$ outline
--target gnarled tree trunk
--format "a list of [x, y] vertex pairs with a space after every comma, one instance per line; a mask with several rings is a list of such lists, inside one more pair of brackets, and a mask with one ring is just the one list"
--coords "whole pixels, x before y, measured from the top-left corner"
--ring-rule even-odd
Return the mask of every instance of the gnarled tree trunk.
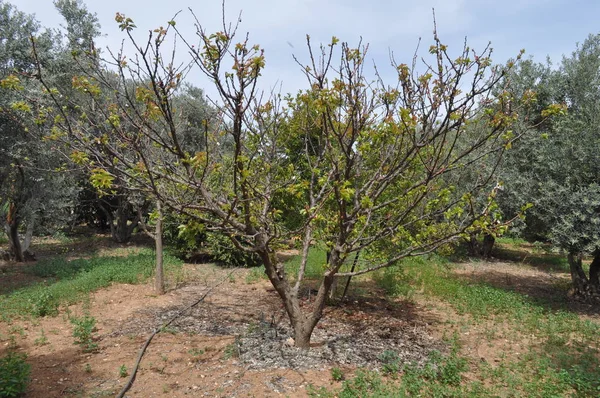
[[486, 233], [483, 237], [483, 241], [481, 247], [481, 254], [484, 258], [488, 258], [491, 257], [492, 250], [495, 243], [495, 238], [492, 234]]
[[575, 296], [586, 299], [596, 298], [600, 298], [600, 283], [599, 279], [600, 267], [600, 257], [597, 250], [594, 254], [594, 258], [590, 266], [590, 276], [588, 279], [582, 266], [582, 254], [578, 252], [569, 252], [568, 259], [573, 286]]
[[[329, 273], [324, 276], [316, 296], [312, 303], [307, 303], [304, 310], [300, 304], [299, 292], [291, 286], [285, 274], [285, 269], [278, 261], [274, 253], [273, 254], [267, 248], [260, 250], [258, 252], [265, 266], [265, 272], [282, 300], [287, 314], [294, 332], [294, 344], [296, 347], [309, 349], [311, 337], [314, 329], [322, 317], [327, 298], [335, 279], [333, 274]], [[335, 250], [331, 252], [329, 261], [332, 268], [340, 262], [339, 255]]]
[[135, 229], [138, 225], [139, 219], [137, 215], [133, 214], [133, 209], [126, 197], [118, 195], [116, 208], [114, 211], [109, 207], [102, 204], [100, 206], [106, 215], [109, 223], [112, 237], [115, 242], [120, 243], [125, 243], [129, 242]]

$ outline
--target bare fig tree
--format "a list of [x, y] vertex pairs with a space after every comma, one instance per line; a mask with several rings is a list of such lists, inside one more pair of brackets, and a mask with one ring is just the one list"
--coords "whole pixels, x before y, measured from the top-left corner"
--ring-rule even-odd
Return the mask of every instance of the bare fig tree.
[[[132, 19], [117, 13], [116, 20], [136, 52], [128, 56], [121, 50], [103, 62], [79, 62], [80, 68], [72, 83], [77, 95], [63, 94], [41, 67], [38, 75], [55, 104], [54, 135], [69, 138], [72, 159], [91, 168], [96, 186], [109, 191], [115, 181], [152, 198], [169, 210], [179, 212], [230, 238], [238, 249], [259, 254], [269, 279], [282, 300], [293, 329], [296, 347], [309, 347], [312, 332], [323, 315], [326, 300], [335, 278], [356, 276], [396, 264], [403, 258], [431, 253], [489, 222], [495, 190], [488, 188], [494, 172], [487, 167], [467, 184], [456, 184], [462, 173], [498, 158], [516, 136], [509, 131], [521, 99], [511, 98], [501, 86], [506, 68], [492, 66], [489, 47], [477, 54], [465, 45], [454, 58], [435, 33], [427, 62], [416, 57], [408, 64], [392, 62], [397, 78], [390, 86], [375, 72], [370, 80], [365, 73], [367, 46], [352, 47], [333, 38], [329, 45], [315, 47], [307, 36], [308, 58], [301, 66], [307, 79], [306, 89], [287, 97], [259, 92], [258, 84], [266, 63], [263, 49], [249, 42], [248, 34], [236, 42], [237, 25], [223, 24], [223, 31], [209, 35], [196, 18], [197, 38], [185, 38], [177, 29], [175, 20], [149, 33], [146, 41], [138, 42]], [[220, 97], [216, 119], [206, 121], [201, 150], [190, 151], [182, 141], [184, 120], [175, 100], [187, 74], [198, 71], [210, 79]], [[318, 293], [304, 301], [309, 252], [318, 246], [330, 253], [317, 282]], [[301, 263], [295, 273], [278, 259], [277, 252], [295, 239], [301, 241]], [[190, 58], [178, 65], [176, 51], [182, 43]], [[363, 260], [358, 267], [354, 259], [360, 251]], [[297, 220], [292, 226], [287, 218], [292, 213]], [[166, 37], [173, 38], [165, 49]]]

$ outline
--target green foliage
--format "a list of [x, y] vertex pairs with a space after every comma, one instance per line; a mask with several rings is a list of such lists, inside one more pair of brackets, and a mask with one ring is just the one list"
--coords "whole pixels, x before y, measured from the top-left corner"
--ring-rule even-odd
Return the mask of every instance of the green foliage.
[[123, 378], [128, 376], [128, 373], [127, 368], [124, 364], [119, 367], [119, 377]]
[[400, 358], [398, 354], [394, 351], [386, 350], [378, 358], [382, 365], [382, 371], [387, 374], [393, 375], [399, 372], [401, 365]]
[[[17, 10], [15, 6], [7, 2], [0, 2], [0, 36], [4, 38], [0, 44], [0, 127], [0, 182], [0, 225], [10, 220], [14, 231], [27, 230], [26, 237], [21, 244], [21, 251], [28, 249], [26, 242], [32, 233], [38, 230], [46, 231], [64, 226], [70, 219], [70, 206], [76, 194], [76, 188], [72, 186], [72, 176], [58, 172], [64, 163], [58, 146], [38, 139], [51, 128], [46, 124], [50, 112], [47, 102], [42, 97], [39, 83], [24, 77], [36, 70], [30, 39], [34, 36], [40, 59], [49, 66], [53, 65], [51, 54], [59, 46], [60, 36], [54, 31], [42, 29], [33, 15], [27, 15]], [[20, 245], [15, 242], [21, 238], [11, 236], [13, 251]], [[10, 205], [10, 217], [7, 217], [7, 205]], [[18, 260], [22, 253], [13, 253]]]
[[165, 223], [166, 227], [164, 233], [165, 241], [168, 242], [171, 251], [176, 255], [185, 259], [190, 259], [197, 255], [203, 254], [218, 264], [229, 267], [254, 267], [263, 263], [257, 254], [246, 252], [235, 246], [231, 239], [221, 233], [207, 232], [204, 224], [200, 223], [193, 219], [179, 215], [173, 214], [169, 214], [166, 218]]
[[30, 379], [30, 370], [31, 366], [26, 362], [26, 355], [10, 351], [7, 355], [0, 359], [0, 397], [5, 398], [9, 398], [18, 397], [25, 393]]
[[235, 341], [227, 345], [224, 350], [223, 354], [223, 358], [225, 359], [238, 358], [240, 354], [239, 349], [239, 342], [237, 336], [235, 340]]
[[[154, 268], [154, 255], [152, 251], [146, 249], [137, 254], [133, 254], [126, 257], [93, 257], [89, 259], [79, 259], [69, 261], [63, 258], [44, 259], [26, 268], [26, 272], [39, 277], [47, 279], [45, 283], [40, 283], [17, 290], [5, 295], [0, 296], [0, 315], [5, 318], [24, 316], [40, 316], [56, 314], [56, 310], [60, 305], [76, 303], [84, 298], [88, 293], [115, 283], [126, 283], [133, 284], [142, 283], [152, 276]], [[166, 255], [164, 259], [167, 273], [173, 272], [181, 266], [181, 262], [173, 257]]]
[[246, 277], [245, 282], [249, 284], [255, 283], [261, 280], [267, 280], [268, 278], [265, 272], [264, 266], [256, 266], [258, 267], [253, 267], [248, 273]]
[[223, 235], [218, 233], [208, 233], [206, 238], [205, 249], [209, 254], [212, 260], [224, 266], [231, 267], [254, 267], [262, 264], [262, 261], [256, 253], [247, 252], [236, 247], [229, 237]]
[[163, 237], [164, 241], [169, 245], [169, 250], [175, 255], [181, 258], [188, 259], [202, 250], [202, 246], [206, 239], [206, 233], [204, 225], [181, 215], [168, 212], [164, 218]]
[[408, 300], [412, 299], [414, 292], [414, 288], [410, 283], [410, 277], [406, 275], [402, 267], [400, 266], [396, 266], [387, 268], [378, 272], [374, 273], [373, 278], [376, 283], [385, 290], [386, 294], [391, 297], [400, 297]]
[[[509, 152], [501, 171], [502, 177], [506, 184], [506, 191], [502, 195], [503, 207], [530, 202], [535, 205], [527, 214], [524, 233], [530, 240], [551, 241], [559, 247], [570, 253], [592, 253], [600, 247], [600, 235], [598, 231], [600, 203], [600, 187], [598, 183], [600, 169], [596, 160], [599, 138], [597, 133], [600, 123], [598, 116], [600, 91], [596, 83], [600, 68], [600, 35], [590, 35], [571, 55], [564, 58], [557, 69], [527, 61], [521, 64], [515, 72], [515, 84], [512, 89], [520, 93], [530, 90], [537, 92], [535, 105], [541, 113], [535, 132], [519, 143]], [[545, 119], [549, 112], [556, 112], [559, 105], [566, 109], [566, 116], [560, 108], [561, 117]]]
[[48, 315], [52, 316], [57, 314], [59, 305], [58, 301], [53, 298], [51, 291], [45, 290], [40, 293], [31, 303], [31, 314], [36, 317], [43, 317]]
[[331, 368], [331, 376], [332, 380], [337, 381], [341, 381], [345, 379], [345, 376], [343, 371], [338, 367], [335, 367]]
[[74, 343], [82, 348], [84, 352], [94, 352], [99, 348], [95, 341], [96, 337], [94, 334], [96, 330], [96, 319], [88, 314], [81, 317], [71, 317], [70, 321], [73, 326], [73, 332], [72, 334], [75, 339]]
[[[309, 251], [307, 259], [306, 276], [308, 278], [319, 278], [322, 274], [326, 266], [326, 251], [320, 248], [313, 248]], [[286, 272], [291, 275], [297, 274], [302, 260], [301, 256], [294, 256], [285, 262]]]

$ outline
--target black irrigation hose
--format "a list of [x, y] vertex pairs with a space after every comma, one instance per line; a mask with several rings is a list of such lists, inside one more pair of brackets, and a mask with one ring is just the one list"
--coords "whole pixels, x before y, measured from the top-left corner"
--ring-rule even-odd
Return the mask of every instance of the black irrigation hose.
[[239, 268], [234, 268], [227, 276], [207, 290], [200, 298], [193, 303], [177, 313], [177, 314], [159, 328], [154, 330], [148, 338], [139, 353], [130, 377], [125, 385], [118, 394], [116, 398], [123, 398], [129, 389], [132, 387], [143, 356], [150, 343], [154, 337], [187, 311], [200, 303], [215, 289], [229, 279], [229, 277]]

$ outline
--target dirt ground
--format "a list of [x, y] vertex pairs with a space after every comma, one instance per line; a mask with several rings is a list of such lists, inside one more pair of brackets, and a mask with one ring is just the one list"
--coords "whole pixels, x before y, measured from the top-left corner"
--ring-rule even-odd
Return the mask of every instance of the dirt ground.
[[[150, 283], [142, 285], [115, 285], [92, 294], [88, 303], [76, 305], [61, 310], [58, 316], [26, 321], [14, 321], [10, 324], [0, 323], [0, 336], [4, 337], [0, 351], [1, 356], [10, 344], [5, 336], [15, 335], [19, 351], [26, 352], [32, 368], [32, 378], [27, 397], [93, 397], [114, 396], [128, 379], [119, 374], [122, 365], [131, 370], [140, 348], [149, 334], [219, 281], [226, 280], [200, 304], [154, 338], [144, 357], [133, 387], [126, 396], [134, 397], [174, 396], [249, 397], [307, 396], [307, 385], [333, 387], [330, 368], [338, 367], [348, 374], [358, 367], [377, 367], [379, 356], [386, 350], [395, 350], [407, 362], [424, 362], [432, 349], [445, 350], [445, 344], [429, 335], [429, 325], [417, 314], [424, 310], [411, 303], [388, 301], [376, 298], [377, 294], [354, 298], [343, 305], [329, 307], [313, 336], [313, 346], [308, 352], [291, 346], [289, 324], [278, 297], [268, 282], [263, 279], [253, 283], [246, 282], [247, 270], [239, 270], [227, 278], [228, 271], [211, 265], [186, 264], [185, 271], [191, 281], [161, 296], [155, 296]], [[74, 342], [69, 316], [82, 316], [85, 308], [97, 321], [97, 353], [84, 353]], [[47, 340], [45, 344], [38, 343], [43, 333]], [[312, 291], [307, 291], [305, 300], [309, 302]], [[17, 271], [10, 276], [21, 277]]]
[[[518, 357], [527, 345], [535, 344], [535, 336], [523, 336], [520, 342], [505, 337], [511, 331], [482, 323], [466, 331], [460, 328], [460, 316], [447, 304], [418, 295], [410, 301], [383, 299], [384, 294], [371, 282], [356, 283], [348, 301], [328, 307], [313, 336], [313, 346], [308, 352], [291, 347], [289, 324], [279, 299], [270, 284], [263, 279], [250, 283], [247, 278], [249, 270], [239, 270], [228, 276], [229, 270], [202, 264], [185, 264], [186, 283], [161, 296], [154, 295], [151, 283], [140, 285], [115, 285], [91, 294], [89, 302], [61, 309], [59, 316], [0, 324], [0, 357], [9, 347], [8, 335], [15, 335], [19, 351], [26, 352], [32, 368], [32, 379], [26, 397], [114, 397], [128, 379], [120, 370], [131, 371], [139, 350], [149, 334], [220, 281], [225, 281], [201, 303], [156, 336], [147, 350], [129, 397], [183, 396], [230, 397], [306, 397], [308, 386], [340, 387], [331, 377], [331, 367], [339, 367], [348, 377], [358, 367], [379, 368], [379, 355], [388, 350], [396, 351], [405, 362], [423, 363], [432, 350], [447, 351], [446, 338], [457, 332], [471, 361], [484, 361], [493, 364], [507, 355]], [[527, 294], [542, 295], [562, 284], [567, 276], [503, 262], [464, 263], [456, 271], [459, 275], [475, 282], [483, 281]], [[87, 310], [97, 321], [96, 340], [98, 351], [85, 354], [74, 342], [69, 316], [80, 316]], [[0, 287], [24, 283], [23, 276], [18, 271], [1, 276]], [[308, 303], [314, 291], [308, 289], [303, 295]], [[598, 319], [598, 314], [588, 314], [581, 306], [582, 315]], [[40, 336], [45, 336], [47, 342], [40, 344]]]

